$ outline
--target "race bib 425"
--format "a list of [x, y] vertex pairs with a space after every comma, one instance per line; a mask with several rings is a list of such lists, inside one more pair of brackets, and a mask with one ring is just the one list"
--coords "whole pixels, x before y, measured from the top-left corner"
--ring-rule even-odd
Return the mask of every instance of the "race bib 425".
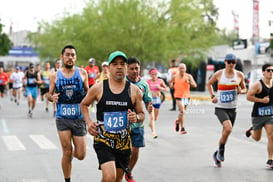
[[127, 115], [127, 111], [123, 111], [121, 112], [104, 112], [104, 127], [105, 131], [111, 132], [112, 131], [119, 131], [127, 128], [128, 126]]

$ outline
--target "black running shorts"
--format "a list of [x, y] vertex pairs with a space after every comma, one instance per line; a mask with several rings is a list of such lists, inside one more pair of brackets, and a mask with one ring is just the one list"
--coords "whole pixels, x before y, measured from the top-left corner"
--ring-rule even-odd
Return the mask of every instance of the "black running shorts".
[[0, 93], [4, 93], [5, 87], [5, 85], [0, 85]]
[[218, 118], [222, 125], [224, 121], [229, 120], [231, 121], [233, 127], [236, 117], [236, 108], [229, 109], [221, 108], [215, 108], [215, 114]]
[[94, 148], [96, 152], [99, 163], [99, 169], [101, 169], [100, 167], [103, 163], [111, 161], [115, 161], [116, 167], [116, 168], [120, 168], [124, 170], [126, 174], [128, 174], [130, 173], [129, 164], [131, 152], [131, 150], [120, 150], [114, 149], [105, 145], [104, 143], [95, 143], [94, 146]]

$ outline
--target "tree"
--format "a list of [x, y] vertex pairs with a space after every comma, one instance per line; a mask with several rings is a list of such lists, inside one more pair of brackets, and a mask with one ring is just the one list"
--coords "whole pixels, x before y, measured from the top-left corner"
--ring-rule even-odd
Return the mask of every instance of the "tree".
[[13, 44], [9, 38], [7, 34], [3, 33], [2, 32], [3, 29], [2, 29], [4, 25], [2, 24], [1, 23], [1, 18], [0, 21], [0, 55], [4, 56], [8, 54], [9, 50], [12, 48]]
[[83, 64], [87, 62], [88, 58], [93, 57], [101, 61], [106, 60], [110, 52], [117, 50], [125, 51], [128, 56], [133, 56], [137, 57], [143, 62], [157, 61], [168, 65], [167, 60], [171, 58], [176, 57], [180, 54], [188, 55], [197, 54], [201, 54], [213, 44], [213, 39], [217, 33], [214, 19], [217, 14], [217, 10], [213, 7], [212, 0], [176, 0], [155, 2], [151, 0], [104, 0], [96, 1], [90, 0], [81, 14], [70, 15], [66, 12], [63, 19], [57, 20], [50, 24], [46, 22], [41, 22], [41, 28], [42, 30], [40, 34], [32, 34], [30, 37], [39, 50], [41, 56], [46, 57], [57, 57], [61, 48], [68, 43], [74, 44], [78, 51], [78, 56], [79, 64]]
[[219, 30], [219, 32], [217, 36], [215, 38], [215, 42], [214, 40], [215, 45], [224, 44], [226, 44], [232, 47], [232, 43], [234, 39], [235, 40], [237, 36], [237, 34], [235, 30], [229, 31], [228, 31], [225, 29], [221, 30]]

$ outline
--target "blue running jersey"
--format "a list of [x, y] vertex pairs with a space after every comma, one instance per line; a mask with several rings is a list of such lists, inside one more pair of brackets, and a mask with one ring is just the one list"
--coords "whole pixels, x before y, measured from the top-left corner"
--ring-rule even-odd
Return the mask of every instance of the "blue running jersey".
[[64, 76], [60, 70], [57, 71], [57, 79], [55, 84], [56, 88], [55, 92], [59, 94], [59, 98], [57, 103], [57, 107], [56, 118], [73, 119], [78, 119], [83, 118], [83, 116], [80, 109], [80, 103], [85, 96], [86, 94], [83, 84], [83, 83], [78, 67], [75, 67], [75, 72], [73, 76], [69, 78], [64, 77]]

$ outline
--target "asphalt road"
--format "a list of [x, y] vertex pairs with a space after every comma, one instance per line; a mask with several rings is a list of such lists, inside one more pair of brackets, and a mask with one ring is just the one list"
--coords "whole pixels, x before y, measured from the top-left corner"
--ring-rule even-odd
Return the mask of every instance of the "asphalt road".
[[[133, 176], [137, 182], [223, 182], [271, 182], [273, 178], [273, 170], [268, 169], [264, 166], [267, 160], [267, 140], [264, 133], [261, 142], [256, 142], [249, 138], [245, 138], [245, 131], [250, 125], [250, 115], [252, 103], [246, 101], [244, 95], [240, 95], [235, 126], [226, 146], [225, 160], [222, 164], [222, 168], [215, 167], [212, 157], [213, 152], [217, 149], [217, 145], [221, 131], [221, 127], [214, 114], [214, 105], [208, 101], [201, 101], [197, 100], [192, 102], [187, 111], [185, 127], [188, 132], [185, 136], [174, 131], [174, 121], [179, 111], [169, 111], [171, 103], [168, 99], [163, 103], [160, 111], [159, 118], [156, 124], [158, 139], [152, 139], [151, 132], [148, 126], [148, 117], [145, 121], [145, 137], [146, 147], [140, 150], [140, 158], [133, 172]], [[0, 100], [1, 107], [0, 112], [0, 182], [51, 182], [64, 181], [61, 166], [61, 147], [57, 134], [51, 106], [49, 113], [45, 112], [45, 108], [44, 103], [39, 100], [32, 119], [27, 117], [27, 105], [25, 97], [19, 106], [5, 98]], [[93, 142], [92, 137], [88, 134], [87, 141], [87, 156], [83, 161], [73, 160], [72, 179], [73, 182], [92, 182], [101, 180], [101, 171], [98, 170], [98, 164], [96, 156], [92, 146]], [[93, 117], [95, 113], [90, 113]]]

